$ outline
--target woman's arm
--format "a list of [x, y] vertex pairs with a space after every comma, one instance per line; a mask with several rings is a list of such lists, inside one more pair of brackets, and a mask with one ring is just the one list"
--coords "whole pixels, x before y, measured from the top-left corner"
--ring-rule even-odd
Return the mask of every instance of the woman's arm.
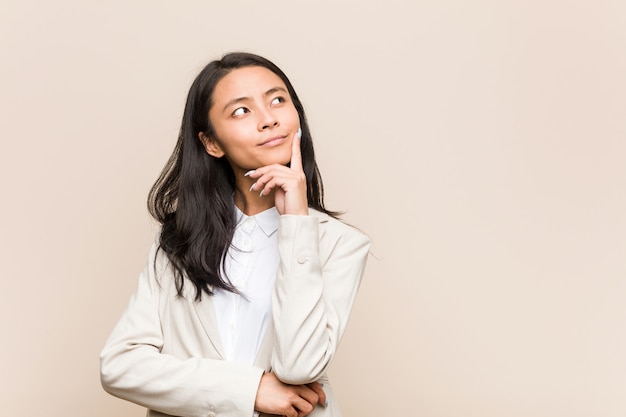
[[[275, 332], [275, 344], [272, 359], [272, 369], [281, 380], [290, 384], [305, 384], [319, 379], [327, 369], [336, 351], [346, 326], [364, 269], [369, 249], [369, 238], [355, 229], [331, 219], [324, 225], [320, 225], [320, 218], [313, 216], [282, 215], [279, 226], [279, 244], [280, 262], [273, 297], [273, 312]], [[323, 226], [325, 235], [321, 243], [319, 234]]]
[[369, 240], [364, 234], [334, 219], [326, 218], [323, 248], [320, 239], [320, 218], [308, 215], [306, 182], [302, 166], [299, 134], [293, 138], [291, 161], [289, 167], [276, 164], [259, 168], [245, 174], [256, 181], [250, 189], [265, 194], [274, 192], [275, 204], [281, 215], [278, 238], [280, 262], [274, 290], [272, 311], [275, 330], [275, 341], [272, 359], [272, 368], [280, 380], [289, 384], [306, 384], [317, 380], [323, 375], [333, 357], [345, 328], [362, 276], [369, 248]]

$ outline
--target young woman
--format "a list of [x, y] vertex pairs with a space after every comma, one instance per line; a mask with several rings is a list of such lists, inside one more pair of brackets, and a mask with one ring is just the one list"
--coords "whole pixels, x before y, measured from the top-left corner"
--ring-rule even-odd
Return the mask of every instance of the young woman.
[[148, 416], [249, 417], [254, 415], [311, 416], [340, 416], [326, 372], [344, 332], [365, 265], [369, 244], [367, 236], [337, 220], [324, 206], [322, 181], [315, 161], [311, 136], [302, 105], [286, 75], [270, 61], [250, 53], [232, 53], [205, 66], [190, 88], [176, 148], [149, 195], [149, 211], [163, 225], [130, 303], [101, 352], [101, 380], [105, 391], [149, 408]]

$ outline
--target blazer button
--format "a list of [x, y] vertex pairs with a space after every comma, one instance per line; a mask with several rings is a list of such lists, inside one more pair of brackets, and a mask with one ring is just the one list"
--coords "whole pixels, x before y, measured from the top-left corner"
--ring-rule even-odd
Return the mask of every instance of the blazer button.
[[308, 258], [304, 256], [301, 256], [297, 258], [297, 262], [300, 264], [304, 264], [305, 263], [308, 261]]

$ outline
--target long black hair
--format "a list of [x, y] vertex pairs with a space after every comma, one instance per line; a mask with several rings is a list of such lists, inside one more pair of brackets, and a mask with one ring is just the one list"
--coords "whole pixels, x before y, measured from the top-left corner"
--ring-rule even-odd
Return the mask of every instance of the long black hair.
[[193, 82], [188, 95], [177, 142], [173, 152], [157, 180], [150, 190], [148, 198], [148, 211], [162, 225], [158, 248], [166, 253], [174, 271], [176, 287], [179, 296], [183, 296], [183, 288], [186, 276], [195, 287], [195, 299], [200, 301], [203, 292], [212, 295], [212, 289], [219, 288], [234, 292], [238, 291], [224, 275], [221, 266], [230, 246], [236, 224], [234, 207], [235, 181], [234, 174], [226, 158], [216, 158], [207, 154], [198, 134], [203, 131], [207, 136], [213, 135], [213, 128], [208, 116], [212, 103], [213, 92], [218, 82], [231, 71], [238, 68], [252, 66], [264, 67], [278, 76], [285, 84], [298, 113], [302, 131], [301, 148], [303, 169], [306, 176], [308, 206], [332, 216], [338, 214], [325, 209], [323, 199], [323, 184], [315, 159], [312, 141], [303, 106], [287, 76], [275, 64], [264, 58], [250, 53], [236, 52], [224, 55], [222, 59], [213, 61], [206, 65]]

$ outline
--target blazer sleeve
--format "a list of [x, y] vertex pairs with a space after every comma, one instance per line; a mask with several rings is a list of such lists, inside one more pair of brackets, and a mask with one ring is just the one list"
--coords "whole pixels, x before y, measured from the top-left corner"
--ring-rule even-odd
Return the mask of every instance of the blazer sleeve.
[[334, 219], [328, 219], [323, 226], [317, 216], [282, 215], [280, 219], [278, 241], [280, 260], [273, 296], [274, 346], [271, 365], [273, 370], [279, 379], [290, 384], [304, 384], [318, 380], [326, 371], [336, 351], [346, 326], [361, 280], [369, 251], [369, 238], [357, 230]]
[[[217, 359], [209, 359], [200, 357], [182, 358], [161, 352], [164, 341], [159, 306], [162, 297], [168, 297], [167, 286], [160, 278], [167, 273], [159, 274], [159, 282], [155, 274], [154, 262], [157, 250], [153, 246], [146, 269], [140, 275], [138, 286], [127, 307], [101, 352], [101, 380], [103, 388], [110, 394], [160, 412], [177, 416], [202, 417], [219, 415], [232, 417], [249, 416], [253, 414], [254, 403], [259, 382], [264, 370], [253, 366], [238, 364]], [[164, 271], [165, 257], [161, 252], [157, 268]], [[185, 326], [185, 322], [178, 325]]]

